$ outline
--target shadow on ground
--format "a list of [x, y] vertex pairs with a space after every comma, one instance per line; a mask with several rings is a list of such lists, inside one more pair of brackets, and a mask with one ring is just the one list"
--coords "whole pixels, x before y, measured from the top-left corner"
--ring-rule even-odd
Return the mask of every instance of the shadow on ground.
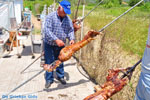
[[43, 89], [43, 91], [50, 92], [58, 90], [64, 89], [78, 85], [88, 82], [90, 81], [88, 80], [80, 79], [82, 80], [80, 80], [77, 82], [72, 83], [68, 83], [65, 85], [63, 85], [59, 83], [56, 88]]
[[43, 92], [50, 92], [59, 90], [68, 88], [78, 85], [88, 82], [90, 81], [88, 80], [80, 79], [82, 80], [77, 81], [79, 82], [67, 83], [66, 85], [62, 85], [60, 82], [56, 81], [53, 82], [59, 83], [56, 88], [43, 89], [39, 91], [26, 94], [21, 94], [23, 95], [27, 95], [31, 94], [29, 95]]

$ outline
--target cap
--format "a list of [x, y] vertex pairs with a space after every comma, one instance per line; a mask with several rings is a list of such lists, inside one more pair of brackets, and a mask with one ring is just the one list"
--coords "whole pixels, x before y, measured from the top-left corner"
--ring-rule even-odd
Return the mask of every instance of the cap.
[[65, 13], [67, 14], [71, 14], [71, 10], [69, 9], [71, 9], [71, 5], [69, 1], [65, 0], [63, 0], [60, 2], [59, 3], [63, 8]]

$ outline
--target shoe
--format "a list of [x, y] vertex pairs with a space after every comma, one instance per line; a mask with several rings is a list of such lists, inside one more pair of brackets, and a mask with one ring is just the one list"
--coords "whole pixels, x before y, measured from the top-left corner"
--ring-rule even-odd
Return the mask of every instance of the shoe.
[[66, 83], [65, 79], [63, 78], [57, 78], [57, 81], [58, 79], [61, 83], [61, 84], [65, 85]]
[[53, 82], [48, 83], [50, 82], [46, 82], [45, 87], [46, 88], [48, 89], [50, 87]]

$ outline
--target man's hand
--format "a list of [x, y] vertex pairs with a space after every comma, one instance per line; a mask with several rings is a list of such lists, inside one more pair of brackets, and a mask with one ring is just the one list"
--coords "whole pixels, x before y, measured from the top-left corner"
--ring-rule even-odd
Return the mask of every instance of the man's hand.
[[60, 47], [65, 46], [65, 43], [61, 40], [57, 39], [56, 41], [55, 39], [56, 44]]
[[76, 20], [76, 19], [72, 21], [73, 23], [74, 30], [75, 32], [81, 28], [81, 27], [80, 23], [78, 26], [76, 22], [80, 21], [78, 20]]
[[71, 40], [70, 42], [70, 46], [71, 45], [75, 43], [74, 40]]

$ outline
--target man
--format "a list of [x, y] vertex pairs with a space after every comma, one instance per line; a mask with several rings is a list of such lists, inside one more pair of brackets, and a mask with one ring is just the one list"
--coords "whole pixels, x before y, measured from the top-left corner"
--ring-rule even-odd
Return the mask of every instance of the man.
[[150, 100], [150, 25], [149, 28], [148, 37], [147, 41], [146, 46], [144, 53], [144, 55], [142, 59], [141, 69], [141, 73], [138, 84], [136, 90], [136, 94], [134, 100]]
[[[75, 40], [74, 33], [74, 29], [73, 24], [71, 20], [67, 15], [67, 14], [71, 14], [71, 9], [70, 11], [71, 6], [70, 2], [64, 0], [58, 3], [60, 4], [59, 6], [57, 10], [57, 11], [51, 13], [47, 16], [45, 24], [44, 33], [45, 33], [44, 42], [45, 64], [49, 64], [58, 59], [58, 56], [62, 48], [65, 46], [66, 38], [68, 38], [70, 42], [70, 44], [74, 44], [74, 38]], [[62, 63], [58, 68], [57, 66], [56, 72], [57, 78], [62, 84], [66, 84], [66, 81], [64, 79], [64, 66]], [[53, 82], [54, 81], [53, 72], [48, 72], [46, 71], [45, 75], [46, 85], [45, 83], [45, 88], [49, 88]]]

